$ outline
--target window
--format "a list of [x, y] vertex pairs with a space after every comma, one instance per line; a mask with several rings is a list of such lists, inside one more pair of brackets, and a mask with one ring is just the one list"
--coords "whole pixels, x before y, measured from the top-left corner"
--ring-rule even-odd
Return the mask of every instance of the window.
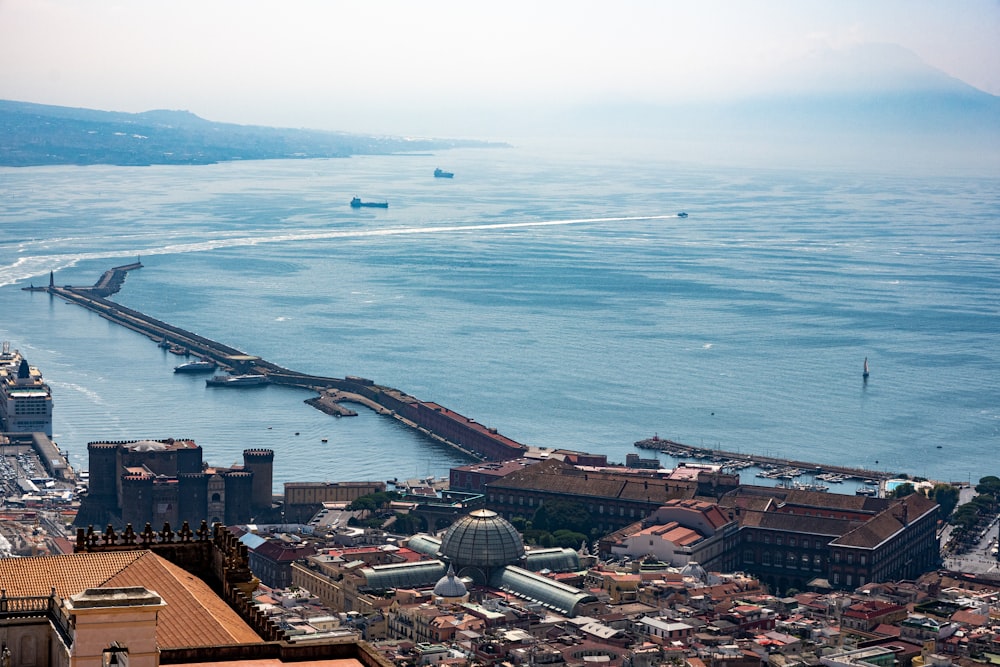
[[790, 537], [788, 541], [789, 546], [791, 547], [795, 547], [796, 545], [796, 538], [792, 537]]
[[782, 545], [782, 538], [780, 535], [776, 535], [778, 536], [775, 536], [775, 544], [778, 545]]
[[854, 560], [854, 554], [849, 552], [846, 557], [846, 558], [848, 564], [853, 564]]
[[771, 555], [769, 551], [763, 551], [762, 554], [762, 564], [766, 566], [771, 566]]
[[744, 552], [743, 561], [746, 563], [754, 563], [754, 554], [752, 550], [745, 550]]
[[763, 536], [763, 540], [764, 544], [769, 544], [770, 542], [770, 535], [766, 534]]
[[860, 555], [859, 556], [859, 561], [861, 565], [866, 565], [867, 558], [866, 555], [862, 554]]

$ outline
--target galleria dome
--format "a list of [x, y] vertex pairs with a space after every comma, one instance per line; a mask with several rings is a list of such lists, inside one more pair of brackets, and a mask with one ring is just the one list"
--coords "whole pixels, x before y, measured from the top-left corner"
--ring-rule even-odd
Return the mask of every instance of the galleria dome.
[[491, 510], [479, 509], [453, 523], [443, 537], [441, 545], [441, 555], [449, 561], [459, 567], [492, 568], [515, 564], [525, 557], [523, 540], [517, 530], [507, 521]]

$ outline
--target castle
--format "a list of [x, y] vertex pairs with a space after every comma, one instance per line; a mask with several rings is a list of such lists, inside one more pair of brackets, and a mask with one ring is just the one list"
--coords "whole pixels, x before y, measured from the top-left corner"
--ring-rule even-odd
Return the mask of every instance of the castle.
[[203, 464], [201, 447], [191, 440], [167, 438], [163, 440], [146, 440], [88, 443], [90, 482], [88, 493], [82, 500], [75, 524], [79, 527], [112, 525], [118, 527], [168, 524], [176, 527], [186, 521], [195, 526], [203, 520], [231, 525], [261, 520], [272, 511], [273, 450], [249, 449], [243, 452], [243, 465], [229, 468], [210, 467]]

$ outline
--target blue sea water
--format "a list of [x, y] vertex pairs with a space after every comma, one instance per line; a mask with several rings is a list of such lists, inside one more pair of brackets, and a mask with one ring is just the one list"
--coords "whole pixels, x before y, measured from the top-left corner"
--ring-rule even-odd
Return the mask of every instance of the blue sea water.
[[[296, 370], [329, 376], [360, 375], [451, 408], [526, 444], [598, 452], [622, 462], [636, 441], [656, 434], [688, 444], [887, 470], [962, 482], [1000, 471], [1000, 179], [994, 177], [699, 166], [650, 157], [581, 156], [523, 147], [330, 160], [239, 162], [197, 167], [54, 167], [0, 170], [0, 337], [22, 351], [54, 388], [56, 442], [83, 468], [89, 440], [193, 437], [213, 464], [230, 465], [250, 446], [276, 451], [275, 491], [286, 481], [385, 479], [445, 474], [461, 456], [363, 408], [357, 418], [334, 419], [302, 403], [311, 393], [278, 387], [239, 391], [206, 388], [203, 377], [172, 374], [180, 359], [143, 337], [49, 296], [19, 289], [33, 283], [91, 284], [108, 268], [141, 258], [144, 268], [129, 274], [117, 302]], [[391, 202], [387, 210], [348, 208], [353, 195]], [[456, 172], [454, 180], [432, 178], [436, 165]], [[860, 376], [865, 356], [872, 366], [867, 385]]]

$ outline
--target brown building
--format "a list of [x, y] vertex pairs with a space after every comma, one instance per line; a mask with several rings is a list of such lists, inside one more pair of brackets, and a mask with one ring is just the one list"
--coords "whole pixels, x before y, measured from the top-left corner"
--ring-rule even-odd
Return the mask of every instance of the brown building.
[[487, 484], [486, 506], [507, 518], [521, 517], [530, 518], [543, 504], [554, 500], [576, 502], [584, 506], [592, 518], [594, 528], [601, 532], [610, 532], [640, 520], [670, 500], [693, 498], [697, 495], [719, 495], [738, 486], [738, 476], [720, 473], [712, 469], [680, 468], [665, 477], [621, 468], [587, 468], [575, 466], [569, 462], [553, 459], [525, 467]]
[[342, 502], [350, 502], [363, 496], [386, 491], [385, 482], [367, 481], [349, 481], [345, 482], [297, 482], [284, 484], [284, 502], [285, 522], [306, 522], [322, 508], [323, 503]]
[[913, 579], [936, 567], [940, 559], [936, 534], [937, 504], [918, 493], [899, 499], [885, 499], [769, 487], [745, 486], [724, 496], [719, 504], [740, 523], [738, 567], [758, 577], [776, 592], [798, 589], [852, 589], [870, 582]]

